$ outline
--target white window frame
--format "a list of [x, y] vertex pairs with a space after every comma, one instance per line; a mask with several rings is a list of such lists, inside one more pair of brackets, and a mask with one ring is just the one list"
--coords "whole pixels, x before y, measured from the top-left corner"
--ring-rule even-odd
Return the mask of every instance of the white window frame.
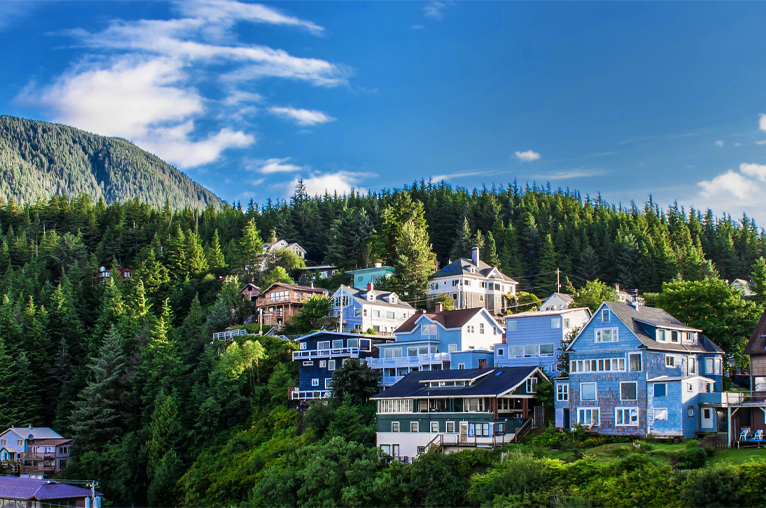
[[694, 417], [695, 415], [694, 405], [688, 405], [687, 408], [687, 417]]
[[[619, 342], [619, 333], [618, 328], [600, 328], [595, 330], [595, 343], [606, 343]], [[603, 331], [610, 331], [610, 340], [607, 341], [603, 340]]]
[[332, 380], [332, 378], [325, 378], [325, 389], [329, 389], [330, 388], [330, 384]]
[[[628, 353], [627, 364], [628, 370], [631, 372], [641, 372], [643, 369], [643, 357], [641, 353]], [[640, 367], [638, 370], [634, 370], [630, 367], [631, 361], [631, 357], [633, 357], [634, 356], [638, 356], [639, 358]]]
[[396, 433], [400, 432], [400, 422], [398, 421], [395, 421], [391, 422], [391, 432], [395, 432]]
[[687, 359], [687, 371], [689, 375], [697, 374], [696, 373], [697, 368], [696, 363], [696, 357], [694, 356], [689, 356]]
[[676, 367], [675, 362], [675, 356], [673, 355], [666, 354], [665, 357], [665, 367], [670, 368], [674, 368]]
[[[439, 422], [437, 421], [434, 421], [430, 422], [430, 432], [433, 433], [438, 433], [439, 431]], [[435, 430], [434, 431], [434, 426], [437, 429]]]
[[[638, 395], [638, 383], [635, 381], [627, 381], [625, 382], [620, 382], [620, 391], [619, 396], [621, 401], [637, 401]], [[625, 384], [631, 384], [635, 385], [636, 389], [635, 388], [636, 398], [632, 399], [623, 399], [622, 396], [622, 385]]]
[[446, 433], [456, 433], [456, 426], [454, 421], [450, 421], [446, 422]]
[[[576, 421], [581, 424], [585, 425], [600, 426], [600, 420], [601, 412], [599, 407], [577, 407], [577, 416]], [[588, 424], [582, 421], [581, 416], [581, 412], [590, 413], [591, 417], [591, 421], [593, 421], [593, 411], [597, 412], [598, 417], [595, 423]]]
[[419, 432], [419, 422], [410, 421], [410, 432], [414, 432], [415, 433]]
[[302, 364], [302, 366], [313, 366], [313, 361], [303, 361]]
[[569, 401], [569, 385], [565, 383], [557, 384], [557, 401], [564, 402]]
[[312, 382], [312, 387], [319, 387], [319, 379], [317, 378], [312, 378], [311, 384]]
[[602, 322], [610, 322], [610, 313], [609, 309], [604, 308], [606, 309], [602, 309], [601, 314], [601, 318]]
[[457, 344], [449, 344], [448, 348], [448, 352], [450, 353], [454, 353], [457, 352]]
[[553, 317], [555, 318], [551, 318], [551, 329], [560, 329], [561, 327], [561, 318], [559, 317]]
[[536, 377], [532, 377], [525, 380], [525, 386], [526, 392], [527, 394], [536, 393], [536, 386], [538, 382], [538, 380]]
[[326, 368], [326, 360], [320, 360], [319, 365], [320, 368]]
[[[597, 402], [598, 402], [598, 396], [597, 383], [595, 382], [581, 382], [580, 385], [580, 401]], [[594, 385], [594, 399], [584, 399], [583, 396], [583, 389], [582, 389], [584, 385]]]
[[336, 360], [332, 359], [334, 360], [328, 360], [328, 365], [327, 367], [329, 371], [333, 371], [336, 370]]
[[[639, 424], [639, 412], [637, 407], [615, 407], [615, 426], [620, 427], [629, 427], [633, 426], [637, 427]], [[618, 423], [618, 412], [622, 417], [622, 423]], [[625, 418], [627, 412], [628, 418], [628, 423], [625, 423]], [[635, 416], [635, 421], [633, 420], [633, 416]]]
[[485, 330], [484, 323], [480, 323], [479, 326], [479, 334], [484, 334]]
[[300, 345], [300, 349], [302, 350], [306, 350], [307, 348], [307, 344], [305, 342], [301, 342]]
[[462, 370], [465, 369], [465, 364], [463, 363], [459, 363], [458, 366], [458, 370]]
[[[668, 421], [669, 413], [668, 409], [666, 408], [654, 408], [653, 411], [653, 421]], [[658, 412], [661, 412], [659, 413], [661, 416], [663, 411], [664, 413], [664, 418], [658, 418]]]
[[516, 331], [517, 327], [516, 326], [517, 322], [514, 320], [509, 320], [507, 321], [506, 322], [506, 332], [515, 331]]
[[[550, 357], [554, 356], [555, 348], [554, 344], [540, 344], [538, 349], [539, 351], [539, 356], [546, 357]], [[542, 346], [546, 346], [550, 347], [551, 351], [550, 353], [543, 353], [542, 350]]]

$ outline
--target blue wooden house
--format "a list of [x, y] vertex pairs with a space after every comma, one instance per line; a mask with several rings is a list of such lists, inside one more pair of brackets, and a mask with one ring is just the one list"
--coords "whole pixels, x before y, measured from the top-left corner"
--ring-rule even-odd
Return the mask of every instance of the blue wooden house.
[[366, 361], [378, 354], [377, 346], [394, 339], [361, 334], [335, 332], [331, 331], [317, 331], [301, 337], [295, 340], [300, 344], [300, 349], [293, 352], [293, 362], [299, 362], [299, 386], [291, 391], [291, 400], [323, 399], [329, 396], [330, 381], [334, 371], [340, 368], [345, 361], [351, 358], [355, 358]]
[[705, 395], [722, 391], [723, 351], [703, 335], [700, 330], [686, 326], [664, 310], [642, 306], [635, 302], [631, 305], [605, 301], [566, 350], [569, 355], [569, 377], [555, 380], [555, 425], [566, 429], [579, 422], [593, 431], [604, 434], [670, 437], [693, 437], [700, 432], [718, 432], [724, 419], [707, 407]]
[[492, 368], [494, 356], [493, 349], [502, 339], [503, 328], [493, 317], [488, 310], [482, 307], [448, 311], [441, 310], [441, 304], [437, 303], [435, 312], [423, 312], [414, 314], [395, 331], [396, 338], [394, 342], [379, 345], [380, 353], [378, 357], [367, 362], [373, 368], [382, 372], [382, 387], [391, 386], [408, 373], [415, 371], [478, 369]]
[[530, 365], [539, 366], [548, 374], [558, 375], [559, 354], [568, 346], [567, 337], [573, 331], [587, 323], [591, 316], [591, 311], [587, 308], [562, 309], [524, 312], [505, 316], [506, 332], [504, 342], [494, 347], [494, 366], [499, 367], [521, 366]]

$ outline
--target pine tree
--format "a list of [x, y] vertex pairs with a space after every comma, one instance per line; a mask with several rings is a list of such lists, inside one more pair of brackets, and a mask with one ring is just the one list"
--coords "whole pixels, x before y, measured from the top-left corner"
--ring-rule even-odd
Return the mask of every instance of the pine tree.
[[221, 275], [221, 271], [227, 266], [225, 260], [220, 244], [218, 229], [215, 229], [214, 235], [207, 253], [207, 262], [209, 267], [212, 272]]
[[603, 273], [601, 269], [599, 256], [591, 245], [587, 245], [582, 251], [580, 255], [580, 263], [577, 272], [579, 277], [585, 281], [592, 281], [597, 280], [601, 277]]
[[142, 251], [140, 258], [138, 267], [135, 272], [136, 279], [142, 281], [147, 294], [151, 297], [163, 291], [166, 287], [170, 280], [170, 276], [168, 268], [164, 266], [162, 262], [157, 259], [156, 252], [154, 246], [150, 246]]
[[17, 406], [25, 402], [19, 400], [17, 389], [17, 377], [14, 371], [14, 363], [12, 357], [7, 353], [5, 341], [0, 335], [0, 427], [4, 428], [8, 428], [13, 425], [17, 425], [20, 419], [17, 410]]
[[427, 227], [424, 211], [424, 207], [421, 201], [412, 199], [410, 193], [405, 191], [397, 195], [392, 202], [382, 213], [380, 227], [376, 239], [376, 248], [386, 265], [394, 266], [398, 256], [396, 249], [397, 242], [402, 234], [403, 227], [408, 222], [413, 222], [415, 229], [421, 229], [425, 231]]
[[557, 290], [556, 283], [556, 271], [558, 268], [557, 258], [551, 235], [549, 233], [545, 239], [541, 250], [538, 268], [538, 274], [535, 280], [536, 284], [535, 293], [542, 296], [545, 296]]
[[434, 270], [435, 262], [435, 256], [431, 249], [428, 236], [425, 227], [420, 226], [414, 221], [408, 221], [403, 225], [400, 236], [396, 244], [396, 261], [394, 265], [395, 270], [388, 283], [389, 287], [397, 293], [402, 299], [413, 299], [421, 297], [427, 288], [428, 279]]
[[169, 271], [170, 276], [172, 280], [183, 281], [188, 279], [190, 269], [187, 257], [187, 253], [186, 236], [180, 226], [176, 225], [174, 234], [169, 237], [164, 250], [163, 259]]
[[106, 335], [98, 356], [88, 367], [92, 372], [92, 379], [80, 394], [70, 418], [70, 426], [73, 436], [73, 443], [79, 456], [91, 450], [100, 451], [105, 445], [117, 441], [122, 432], [118, 407], [125, 388], [121, 379], [126, 369], [127, 361], [120, 345], [120, 333], [113, 326]]
[[634, 236], [629, 233], [621, 237], [618, 243], [619, 252], [616, 260], [617, 276], [617, 280], [622, 287], [626, 290], [639, 288], [642, 279], [643, 269], [641, 258], [641, 254]]
[[148, 426], [149, 438], [146, 447], [148, 456], [147, 471], [150, 478], [154, 477], [165, 454], [174, 449], [177, 445], [181, 435], [181, 430], [179, 422], [177, 402], [173, 394], [168, 395], [164, 388], [159, 391], [152, 407], [151, 421]]
[[199, 277], [207, 273], [209, 266], [199, 239], [198, 235], [189, 229], [186, 234], [185, 254], [189, 271], [194, 277]]
[[101, 300], [101, 304], [98, 310], [98, 318], [94, 327], [89, 340], [87, 353], [89, 358], [95, 358], [100, 350], [102, 341], [111, 328], [119, 325], [125, 314], [125, 307], [121, 292], [116, 286], [114, 281], [114, 277], [108, 277], [104, 285], [104, 291]]
[[480, 253], [481, 259], [491, 266], [496, 267], [500, 267], [500, 262], [499, 257], [497, 253], [497, 249], [495, 240], [492, 232], [490, 230], [487, 234], [486, 239], [484, 243], [484, 250]]
[[238, 254], [240, 275], [247, 275], [251, 281], [255, 273], [259, 271], [262, 258], [264, 251], [264, 244], [260, 237], [258, 230], [256, 227], [254, 220], [249, 220], [246, 224], [242, 231], [242, 236], [238, 245]]
[[755, 294], [751, 299], [762, 306], [766, 305], [766, 259], [763, 257], [759, 257], [752, 266], [752, 270], [750, 275], [750, 279], [753, 283], [753, 290]]

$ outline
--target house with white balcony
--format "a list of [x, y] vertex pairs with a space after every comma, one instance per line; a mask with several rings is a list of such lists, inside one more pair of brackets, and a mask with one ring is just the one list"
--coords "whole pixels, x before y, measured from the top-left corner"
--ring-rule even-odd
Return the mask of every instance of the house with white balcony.
[[567, 309], [523, 312], [506, 316], [506, 332], [502, 344], [497, 345], [494, 349], [494, 366], [499, 367], [524, 366], [528, 365], [539, 366], [548, 374], [558, 374], [558, 355], [568, 346], [567, 337], [572, 331], [582, 327], [590, 320], [591, 313], [588, 307]]
[[435, 273], [430, 277], [427, 296], [430, 300], [442, 295], [448, 295], [454, 302], [456, 309], [462, 309], [483, 307], [494, 315], [504, 315], [508, 307], [508, 303], [504, 295], [515, 295], [518, 282], [499, 271], [498, 267], [493, 267], [480, 260], [479, 247], [474, 247], [472, 251], [472, 259], [461, 258], [452, 262]]
[[501, 340], [504, 329], [485, 308], [478, 308], [447, 311], [441, 310], [441, 304], [437, 303], [435, 312], [428, 313], [424, 311], [415, 314], [399, 327], [395, 333], [396, 341], [378, 344], [379, 356], [368, 360], [369, 367], [382, 372], [382, 386], [387, 387], [394, 384], [409, 372], [422, 371], [461, 369], [483, 369], [492, 367], [494, 356], [493, 349]]
[[392, 336], [394, 331], [415, 313], [415, 309], [409, 304], [402, 301], [395, 292], [376, 290], [372, 282], [368, 282], [364, 289], [359, 289], [343, 285], [333, 294], [331, 316], [338, 318], [342, 331], [358, 330], [362, 331], [375, 330], [376, 334]]
[[295, 339], [299, 344], [299, 350], [292, 352], [293, 362], [299, 362], [299, 386], [290, 391], [290, 399], [295, 400], [325, 399], [329, 396], [330, 383], [334, 371], [340, 368], [347, 359], [355, 358], [361, 361], [368, 361], [378, 354], [377, 346], [394, 339], [356, 333], [345, 333], [329, 331], [318, 331]]

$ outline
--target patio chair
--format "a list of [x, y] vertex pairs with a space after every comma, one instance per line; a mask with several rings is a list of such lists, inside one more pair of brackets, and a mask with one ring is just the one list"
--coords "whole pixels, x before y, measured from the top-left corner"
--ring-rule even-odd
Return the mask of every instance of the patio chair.
[[740, 435], [738, 439], [739, 441], [743, 441], [747, 440], [747, 437], [749, 433], [750, 429], [748, 428], [742, 428], [741, 431]]
[[763, 430], [761, 429], [757, 429], [753, 434], [752, 438], [750, 438], [750, 440], [755, 441], [762, 441], [763, 439]]

